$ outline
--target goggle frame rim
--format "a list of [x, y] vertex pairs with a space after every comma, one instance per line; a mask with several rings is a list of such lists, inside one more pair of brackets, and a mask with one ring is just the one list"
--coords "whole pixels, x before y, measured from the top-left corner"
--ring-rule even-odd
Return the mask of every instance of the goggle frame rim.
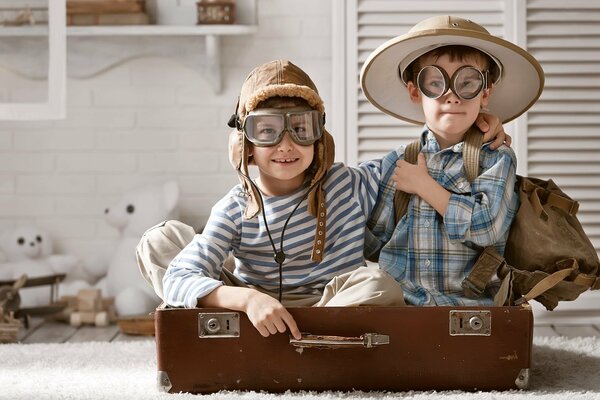
[[[416, 78], [416, 85], [421, 93], [428, 98], [435, 100], [445, 96], [450, 89], [457, 97], [463, 100], [471, 100], [477, 97], [483, 90], [488, 89], [488, 78], [487, 80], [488, 71], [482, 71], [473, 66], [466, 65], [459, 68], [453, 73], [452, 77], [449, 77], [448, 73], [442, 68], [436, 65], [426, 65], [421, 68]], [[472, 69], [478, 72], [482, 80], [481, 88], [471, 97], [462, 97], [455, 89], [454, 84], [457, 74], [464, 69]], [[443, 92], [436, 97], [430, 96], [423, 91], [419, 83], [421, 74], [425, 69], [430, 67], [433, 67], [441, 73], [444, 79], [445, 88]]]
[[[260, 147], [270, 147], [279, 144], [283, 139], [286, 132], [289, 132], [292, 140], [298, 145], [307, 146], [314, 144], [323, 137], [325, 118], [324, 114], [312, 108], [298, 107], [281, 109], [275, 108], [268, 108], [253, 110], [247, 114], [240, 128], [247, 140], [255, 146]], [[259, 116], [261, 115], [279, 115], [283, 117], [284, 125], [284, 129], [279, 133], [275, 142], [258, 142], [248, 136], [246, 129], [246, 125], [249, 117], [254, 116]], [[313, 140], [307, 141], [303, 141], [299, 140], [294, 130], [289, 128], [289, 116], [303, 114], [309, 112], [312, 114], [317, 113], [318, 130], [319, 136]]]

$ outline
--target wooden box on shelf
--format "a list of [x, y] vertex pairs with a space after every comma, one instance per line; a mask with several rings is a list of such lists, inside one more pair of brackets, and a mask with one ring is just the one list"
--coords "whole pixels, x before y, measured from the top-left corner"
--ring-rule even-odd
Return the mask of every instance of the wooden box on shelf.
[[201, 0], [197, 2], [198, 18], [198, 24], [231, 24], [235, 23], [235, 0]]

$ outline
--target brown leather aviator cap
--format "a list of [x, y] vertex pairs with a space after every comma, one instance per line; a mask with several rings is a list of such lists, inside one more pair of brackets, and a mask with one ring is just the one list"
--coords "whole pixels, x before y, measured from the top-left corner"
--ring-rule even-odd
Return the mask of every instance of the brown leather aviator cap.
[[[248, 180], [248, 165], [252, 162], [249, 158], [249, 149], [250, 143], [245, 137], [241, 129], [247, 114], [255, 109], [259, 103], [272, 97], [296, 97], [304, 99], [314, 109], [324, 114], [324, 105], [315, 85], [309, 76], [301, 69], [287, 60], [275, 60], [261, 65], [254, 69], [248, 76], [242, 86], [235, 117], [237, 129], [230, 133], [229, 142], [229, 155], [231, 163], [238, 173], [240, 181], [248, 198], [247, 206], [243, 216], [248, 219], [255, 217], [261, 210], [261, 205], [258, 194]], [[317, 184], [308, 195], [308, 211], [317, 218], [315, 238], [313, 246], [312, 259], [318, 262], [322, 260], [325, 243], [326, 229], [326, 212], [325, 195], [322, 182], [328, 170], [333, 164], [335, 150], [332, 136], [325, 130], [321, 138], [314, 144], [315, 150], [313, 164], [307, 172], [306, 178], [309, 185]]]

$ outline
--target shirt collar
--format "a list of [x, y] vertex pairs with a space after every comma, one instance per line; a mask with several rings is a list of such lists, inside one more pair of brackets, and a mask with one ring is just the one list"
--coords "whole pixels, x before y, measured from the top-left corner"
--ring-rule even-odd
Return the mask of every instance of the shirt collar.
[[425, 153], [430, 153], [434, 154], [440, 152], [447, 152], [462, 153], [464, 142], [464, 140], [446, 149], [441, 149], [434, 134], [429, 129], [425, 124], [421, 135], [421, 139], [422, 151]]

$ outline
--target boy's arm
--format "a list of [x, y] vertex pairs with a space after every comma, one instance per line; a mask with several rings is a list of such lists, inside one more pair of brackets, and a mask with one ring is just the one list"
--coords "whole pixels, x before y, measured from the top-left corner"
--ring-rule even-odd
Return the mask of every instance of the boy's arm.
[[192, 240], [171, 262], [163, 278], [163, 299], [169, 306], [191, 308], [196, 307], [197, 299], [206, 295], [223, 284], [220, 277], [224, 261], [230, 253], [232, 240], [239, 230], [236, 225], [236, 218], [230, 217], [215, 206], [204, 229], [202, 234], [196, 234]]
[[394, 195], [396, 191], [395, 184], [392, 178], [396, 162], [399, 156], [398, 152], [394, 151], [387, 154], [383, 159], [367, 161], [358, 166], [359, 173], [363, 175], [362, 182], [364, 182], [359, 189], [359, 198], [367, 220], [367, 226], [365, 236], [365, 254], [368, 258], [373, 254], [377, 253], [380, 249], [389, 239], [395, 227], [395, 222], [393, 212], [393, 203]]
[[518, 198], [515, 192], [516, 176], [516, 156], [510, 148], [503, 147], [496, 151], [486, 153], [486, 157], [493, 157], [493, 161], [471, 184], [471, 194], [452, 194], [444, 218], [444, 223], [450, 240], [461, 241], [468, 241], [483, 247], [497, 244], [505, 238], [518, 208]]
[[416, 166], [403, 160], [399, 160], [396, 164], [393, 180], [395, 180], [397, 189], [410, 194], [415, 194], [420, 197], [433, 207], [440, 215], [444, 215], [446, 211], [450, 199], [451, 193], [438, 183], [429, 175], [424, 154], [419, 152]]
[[198, 307], [218, 307], [245, 312], [252, 323], [262, 336], [266, 337], [271, 334], [282, 333], [286, 331], [286, 326], [290, 328], [290, 332], [295, 339], [301, 339], [300, 332], [295, 321], [291, 315], [280, 302], [268, 295], [251, 288], [220, 286], [202, 298], [198, 299]]
[[509, 227], [516, 205], [513, 201], [514, 186], [516, 181], [516, 159], [511, 149], [507, 149], [496, 154], [497, 158], [495, 163], [472, 182], [470, 194], [461, 194], [451, 193], [429, 176], [424, 155], [420, 153], [417, 165], [413, 165], [402, 160], [397, 162], [397, 166], [394, 177], [398, 190], [417, 195], [431, 205], [438, 213], [444, 217], [444, 223], [450, 239], [457, 241], [470, 241], [481, 246], [494, 245], [506, 232]]
[[248, 288], [224, 286], [220, 278], [223, 263], [231, 249], [231, 244], [235, 235], [241, 230], [237, 223], [241, 217], [241, 213], [236, 217], [217, 210], [218, 206], [214, 207], [203, 233], [195, 236], [192, 242], [188, 244], [170, 264], [163, 279], [164, 293], [164, 301], [171, 306], [192, 308], [197, 306], [226, 308], [245, 312], [252, 323], [263, 336], [285, 331], [287, 324], [291, 333], [296, 339], [300, 339], [300, 333], [293, 318], [281, 303], [269, 296], [254, 289]]

